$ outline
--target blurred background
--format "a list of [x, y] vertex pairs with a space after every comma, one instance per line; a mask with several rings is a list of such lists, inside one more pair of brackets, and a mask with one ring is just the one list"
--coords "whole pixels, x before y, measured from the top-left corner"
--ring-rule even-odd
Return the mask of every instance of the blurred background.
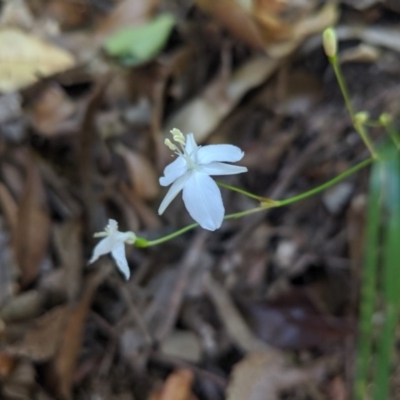
[[[146, 249], [125, 247], [132, 277], [126, 283], [107, 255], [92, 265], [86, 265], [96, 241], [92, 233], [103, 230], [109, 218], [118, 220], [121, 232], [130, 230], [151, 241], [192, 223], [179, 195], [161, 217], [156, 212], [166, 190], [157, 183], [172, 154], [163, 143], [173, 126], [185, 133], [193, 132], [198, 143], [233, 143], [246, 153], [241, 162], [250, 172], [220, 179], [224, 182], [273, 199], [287, 198], [316, 187], [368, 157], [367, 150], [352, 125], [333, 71], [322, 48], [322, 31], [335, 25], [339, 42], [339, 58], [355, 109], [368, 111], [373, 119], [385, 111], [395, 117], [400, 109], [400, 5], [399, 1], [227, 0], [3, 0], [0, 15], [0, 399], [213, 400], [344, 400], [352, 398], [368, 184], [367, 168], [318, 195], [292, 205], [225, 222], [216, 233], [196, 229], [162, 245]], [[222, 188], [227, 214], [256, 207], [258, 202]], [[391, 370], [391, 399], [399, 398], [400, 368], [396, 362]], [[380, 142], [384, 134], [380, 127], [371, 129], [372, 140]]]

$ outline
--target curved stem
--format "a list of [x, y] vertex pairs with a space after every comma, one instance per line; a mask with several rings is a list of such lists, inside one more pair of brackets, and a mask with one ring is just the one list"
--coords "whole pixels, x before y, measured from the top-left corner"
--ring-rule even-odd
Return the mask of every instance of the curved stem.
[[356, 114], [352, 105], [346, 84], [342, 74], [339, 62], [336, 55], [332, 57], [328, 57], [333, 69], [345, 102], [346, 107], [350, 115], [355, 129], [358, 133], [366, 146], [370, 152], [373, 158], [378, 158], [377, 153], [367, 132], [365, 129], [364, 125], [356, 122]]
[[262, 200], [262, 197], [251, 193], [249, 192], [231, 185], [217, 181], [215, 182], [220, 186], [233, 191], [237, 192], [246, 196], [257, 200], [260, 201]]
[[267, 205], [263, 208], [281, 207], [301, 200], [311, 196], [320, 192], [330, 187], [363, 168], [369, 165], [375, 161], [373, 157], [363, 161], [354, 166], [348, 170], [339, 175], [323, 184], [315, 188], [308, 191], [287, 199], [281, 200], [273, 200], [277, 205]]
[[[149, 241], [139, 237], [135, 243], [136, 247], [145, 248], [154, 246], [170, 240], [187, 232], [199, 226], [199, 223], [193, 223], [181, 229], [170, 234], [155, 240]], [[260, 211], [265, 210], [265, 207], [256, 207], [251, 209], [226, 215], [225, 214], [224, 220], [238, 218], [255, 213]]]
[[[254, 195], [234, 187], [230, 187], [230, 185], [221, 184], [221, 186], [234, 190], [249, 196], [258, 200], [262, 200], [260, 206], [243, 211], [225, 215], [224, 220], [238, 218], [258, 212], [262, 211], [269, 208], [280, 207], [296, 202], [320, 192], [330, 187], [375, 161], [372, 157], [363, 161], [327, 182], [311, 190], [290, 198], [282, 200], [273, 200]], [[199, 223], [193, 223], [172, 233], [158, 239], [149, 241], [143, 238], [138, 237], [134, 245], [141, 248], [151, 247], [163, 243], [181, 235], [199, 226]]]

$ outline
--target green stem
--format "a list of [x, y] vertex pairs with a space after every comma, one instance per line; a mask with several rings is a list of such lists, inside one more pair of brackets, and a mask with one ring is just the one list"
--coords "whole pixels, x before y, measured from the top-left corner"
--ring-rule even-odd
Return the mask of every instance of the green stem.
[[373, 145], [363, 124], [356, 123], [356, 114], [352, 105], [347, 87], [343, 77], [338, 59], [336, 55], [332, 57], [328, 57], [330, 62], [332, 66], [337, 80], [342, 94], [345, 102], [346, 107], [350, 115], [355, 129], [359, 134], [364, 143], [370, 152], [373, 158], [377, 158], [377, 154]]
[[[181, 235], [199, 226], [199, 223], [193, 223], [181, 229], [170, 234], [155, 240], [149, 241], [145, 239], [141, 238], [137, 238], [134, 246], [142, 248], [151, 247], [163, 243]], [[238, 218], [255, 213], [266, 209], [263, 207], [256, 207], [251, 209], [231, 214], [225, 215], [224, 220]]]
[[400, 150], [400, 138], [398, 134], [393, 128], [392, 126], [385, 126], [385, 129], [387, 133], [390, 137], [394, 143], [398, 150]]
[[308, 191], [287, 199], [281, 200], [274, 200], [275, 205], [267, 205], [267, 208], [276, 207], [281, 207], [302, 200], [320, 192], [330, 187], [339, 182], [358, 171], [363, 168], [374, 162], [374, 158], [370, 158], [363, 161], [354, 166], [348, 170], [339, 175], [323, 184], [315, 188]]
[[259, 196], [251, 193], [239, 188], [217, 181], [215, 182], [220, 186], [225, 188], [242, 194], [248, 197], [255, 199], [259, 201], [263, 198]]
[[[229, 185], [218, 183], [220, 185], [248, 196], [261, 201], [261, 206], [253, 208], [243, 211], [226, 215], [223, 220], [238, 218], [267, 209], [267, 208], [280, 207], [290, 204], [308, 197], [320, 192], [342, 180], [361, 169], [372, 163], [374, 159], [370, 158], [365, 160], [329, 181], [311, 190], [288, 199], [280, 200], [274, 200], [261, 197], [250, 193]], [[199, 226], [199, 223], [194, 223], [170, 234], [155, 240], [149, 241], [143, 238], [138, 237], [135, 243], [135, 246], [141, 248], [151, 247], [163, 243], [181, 235]]]

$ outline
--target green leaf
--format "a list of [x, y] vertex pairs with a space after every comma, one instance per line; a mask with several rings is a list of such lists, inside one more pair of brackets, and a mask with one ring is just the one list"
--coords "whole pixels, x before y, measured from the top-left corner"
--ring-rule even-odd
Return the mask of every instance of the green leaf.
[[174, 16], [168, 13], [163, 13], [158, 16], [148, 23], [137, 27], [121, 29], [106, 40], [104, 44], [104, 48], [109, 55], [117, 58], [123, 63], [131, 65], [135, 65], [149, 61], [157, 55], [162, 49], [166, 43], [173, 28], [176, 22]]
[[385, 155], [387, 156], [379, 163], [382, 186], [381, 196], [383, 209], [383, 265], [382, 294], [384, 318], [384, 322], [378, 343], [378, 352], [376, 366], [375, 388], [373, 399], [378, 400], [389, 398], [389, 380], [393, 355], [395, 351], [396, 329], [400, 307], [400, 270], [399, 266], [400, 254], [399, 237], [400, 239], [400, 160], [398, 151], [393, 146]]

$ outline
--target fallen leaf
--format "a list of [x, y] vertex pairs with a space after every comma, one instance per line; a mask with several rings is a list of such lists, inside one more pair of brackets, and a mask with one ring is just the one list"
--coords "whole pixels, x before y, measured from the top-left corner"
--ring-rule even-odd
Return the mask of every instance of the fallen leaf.
[[132, 185], [135, 193], [141, 198], [147, 200], [153, 200], [158, 196], [160, 189], [156, 172], [153, 166], [149, 161], [149, 160], [139, 153], [122, 145], [119, 145], [114, 149], [123, 157], [126, 164]]
[[283, 356], [277, 353], [273, 355], [269, 352], [260, 352], [256, 353], [252, 353], [235, 365], [229, 384], [226, 390], [226, 400], [278, 400], [280, 392], [284, 389], [288, 389], [294, 386], [305, 382], [311, 378], [307, 371], [291, 367], [287, 365]]
[[[173, 127], [178, 127], [183, 132], [193, 132], [198, 143], [204, 142], [214, 129], [216, 129], [221, 120], [227, 115], [248, 91], [261, 84], [273, 74], [277, 68], [280, 62], [278, 60], [263, 56], [258, 56], [248, 61], [234, 72], [227, 85], [226, 92], [223, 99], [214, 95], [215, 87], [220, 85], [220, 77], [213, 81], [208, 86], [200, 96], [190, 101], [168, 120], [164, 130], [166, 136]], [[195, 131], [192, 127], [196, 127]]]
[[39, 291], [35, 290], [31, 290], [29, 291], [25, 291], [15, 296], [9, 298], [5, 303], [0, 310], [0, 317], [5, 323], [22, 321], [33, 318], [40, 314], [42, 304], [43, 300], [43, 295]]
[[18, 207], [14, 199], [4, 184], [0, 182], [0, 206], [7, 221], [12, 230], [16, 229], [17, 219], [17, 211]]
[[136, 65], [144, 63], [155, 57], [162, 49], [166, 43], [175, 24], [175, 18], [170, 14], [165, 13], [159, 15], [153, 20], [143, 25], [135, 27], [121, 29], [115, 33], [105, 41], [104, 48], [109, 55], [116, 58], [122, 63], [126, 65]]
[[199, 8], [205, 12], [212, 15], [226, 28], [237, 38], [242, 41], [255, 48], [263, 49], [263, 41], [255, 22], [251, 16], [242, 5], [232, 0], [221, 0], [217, 1], [211, 0], [196, 0], [196, 3]]
[[77, 130], [78, 120], [72, 120], [77, 108], [77, 103], [72, 102], [68, 97], [59, 84], [52, 83], [40, 93], [33, 103], [29, 110], [30, 119], [34, 127], [38, 133], [43, 134], [50, 137], [60, 133]]
[[8, 377], [14, 367], [16, 363], [16, 361], [15, 357], [5, 352], [0, 352], [0, 378], [4, 379]]
[[59, 255], [62, 269], [64, 273], [65, 284], [64, 288], [70, 303], [73, 303], [78, 300], [81, 291], [83, 263], [83, 252], [81, 240], [82, 238], [82, 230], [80, 221], [77, 219], [75, 220], [71, 219], [55, 227], [54, 234], [56, 247]]
[[192, 400], [196, 399], [192, 393], [191, 389], [194, 379], [194, 375], [192, 371], [188, 369], [179, 369], [168, 376], [168, 377], [162, 388], [151, 395], [149, 400]]
[[5, 29], [0, 31], [0, 92], [12, 92], [26, 87], [36, 82], [42, 78], [61, 72], [73, 67], [75, 63], [73, 56], [65, 50], [62, 49], [33, 36], [16, 29]]
[[341, 63], [354, 62], [369, 63], [373, 63], [379, 60], [381, 56], [381, 51], [377, 48], [373, 46], [366, 44], [362, 43], [357, 46], [347, 49], [343, 51], [339, 54], [339, 59]]
[[14, 232], [13, 239], [15, 257], [21, 273], [21, 282], [23, 286], [31, 284], [37, 277], [41, 263], [47, 253], [50, 233], [50, 218], [47, 212], [47, 208], [43, 184], [37, 168], [32, 159], [28, 159], [27, 171], [27, 175], [21, 201], [18, 207], [18, 214], [16, 228]]
[[99, 271], [96, 275], [90, 277], [85, 289], [84, 289], [82, 298], [75, 308], [71, 310], [64, 331], [60, 334], [61, 346], [54, 362], [54, 369], [57, 377], [58, 385], [58, 389], [61, 395], [67, 399], [71, 399], [71, 392], [74, 375], [83, 340], [84, 330], [86, 318], [91, 306], [93, 298], [99, 285], [101, 284], [111, 269]]
[[65, 328], [69, 311], [67, 307], [62, 306], [53, 309], [37, 320], [35, 324], [36, 326], [29, 331], [27, 333], [22, 342], [6, 348], [8, 354], [16, 355], [26, 357], [35, 362], [43, 362], [48, 360], [55, 356], [61, 344], [62, 334]]
[[284, 349], [299, 350], [313, 348], [323, 349], [344, 338], [351, 333], [350, 326], [340, 319], [329, 316], [322, 315], [320, 311], [316, 308], [307, 296], [301, 291], [292, 289], [289, 293], [270, 301], [244, 302], [240, 302], [240, 308], [259, 337], [272, 346]]
[[160, 0], [121, 0], [118, 4], [105, 18], [100, 21], [97, 27], [97, 37], [101, 38], [106, 35], [110, 35], [119, 30], [126, 27], [130, 27], [145, 23], [154, 13], [158, 6]]
[[235, 344], [241, 349], [246, 352], [261, 351], [271, 351], [271, 353], [275, 353], [274, 349], [269, 349], [268, 345], [257, 338], [252, 332], [244, 320], [235, 306], [228, 292], [217, 281], [212, 278], [210, 274], [206, 274], [204, 278], [205, 286], [228, 333]]

